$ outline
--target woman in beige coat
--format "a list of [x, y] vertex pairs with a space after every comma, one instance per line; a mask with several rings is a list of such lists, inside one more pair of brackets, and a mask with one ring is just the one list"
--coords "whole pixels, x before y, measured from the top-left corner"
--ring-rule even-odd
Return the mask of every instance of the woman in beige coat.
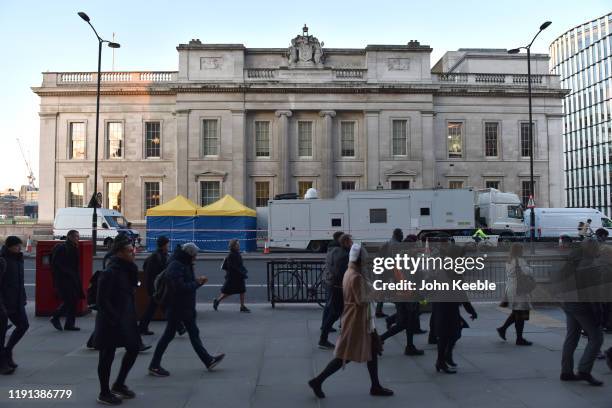
[[393, 396], [393, 391], [382, 387], [379, 381], [377, 359], [378, 355], [381, 351], [380, 342], [375, 331], [371, 305], [364, 297], [363, 289], [366, 282], [361, 272], [362, 250], [360, 244], [354, 244], [351, 248], [349, 255], [349, 265], [342, 281], [344, 302], [344, 308], [341, 321], [342, 332], [336, 344], [334, 353], [335, 357], [319, 375], [308, 382], [313, 391], [318, 398], [326, 397], [322, 390], [322, 383], [330, 376], [339, 370], [342, 366], [350, 361], [357, 362], [366, 362], [371, 381], [370, 394], [374, 396]]

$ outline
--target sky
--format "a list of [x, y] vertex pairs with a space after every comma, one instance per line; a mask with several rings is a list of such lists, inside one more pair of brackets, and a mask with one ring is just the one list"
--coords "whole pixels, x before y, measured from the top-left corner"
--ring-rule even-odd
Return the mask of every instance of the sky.
[[[292, 38], [307, 24], [313, 34], [329, 48], [363, 47], [369, 44], [405, 44], [412, 39], [433, 47], [431, 59], [432, 66], [447, 50], [462, 48], [513, 48], [528, 43], [542, 22], [550, 20], [553, 24], [539, 36], [532, 48], [534, 52], [547, 53], [549, 44], [561, 34], [575, 26], [608, 13], [612, 8], [610, 0], [553, 1], [547, 0], [414, 1], [310, 0], [305, 2], [287, 1], [129, 0], [82, 1], [64, 0], [0, 0], [0, 35], [2, 39], [0, 61], [0, 190], [27, 184], [25, 164], [15, 138], [21, 139], [27, 157], [38, 177], [39, 99], [29, 87], [40, 85], [44, 71], [95, 71], [97, 62], [97, 41], [87, 25], [77, 15], [77, 11], [85, 11], [101, 36], [110, 40], [114, 31], [121, 48], [115, 52], [115, 70], [177, 70], [178, 56], [175, 46], [197, 37], [204, 43], [241, 43], [248, 47], [288, 47]], [[111, 49], [105, 48], [103, 57], [102, 70], [111, 70]]]

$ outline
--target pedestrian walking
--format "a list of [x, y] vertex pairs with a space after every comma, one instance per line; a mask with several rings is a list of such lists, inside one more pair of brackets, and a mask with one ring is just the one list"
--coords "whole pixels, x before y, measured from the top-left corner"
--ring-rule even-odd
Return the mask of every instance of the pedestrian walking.
[[172, 259], [166, 270], [166, 283], [171, 292], [167, 304], [164, 305], [166, 309], [167, 325], [155, 349], [154, 355], [149, 367], [149, 373], [154, 376], [165, 377], [171, 374], [161, 366], [161, 361], [165, 351], [175, 335], [179, 322], [183, 323], [188, 333], [193, 349], [210, 372], [225, 358], [224, 354], [213, 356], [205, 349], [200, 336], [196, 320], [196, 291], [209, 280], [204, 276], [195, 277], [194, 270], [194, 265], [199, 249], [194, 243], [187, 243], [176, 248], [173, 254]]
[[[560, 381], [584, 381], [594, 386], [600, 386], [604, 383], [592, 376], [591, 372], [595, 361], [603, 343], [603, 332], [600, 324], [601, 314], [600, 303], [589, 302], [587, 298], [583, 298], [582, 290], [577, 290], [578, 302], [563, 302], [562, 308], [566, 316], [566, 336], [563, 344]], [[575, 284], [574, 289], [585, 287], [580, 283], [594, 274], [600, 274], [594, 261], [599, 255], [599, 244], [593, 240], [584, 240], [579, 247], [569, 255], [569, 259], [565, 269], [567, 274], [573, 277]], [[581, 332], [586, 333], [588, 341], [578, 366], [578, 372], [574, 373], [574, 354], [581, 336]]]
[[[79, 255], [79, 232], [75, 230], [70, 230], [67, 234], [65, 242], [57, 245], [54, 249], [51, 255], [53, 276], [53, 283], [56, 293], [62, 302], [52, 315], [50, 321], [54, 328], [60, 331], [64, 330], [69, 331], [77, 331], [81, 329], [75, 325], [78, 302], [85, 298], [82, 286]], [[65, 323], [63, 329], [59, 318], [65, 315]]]
[[[418, 318], [419, 320], [418, 309], [418, 302], [395, 302], [396, 312], [392, 320], [387, 320], [388, 328], [380, 337], [383, 342], [389, 338], [405, 330], [406, 338], [406, 345], [404, 351], [404, 355], [411, 356], [419, 356], [424, 355], [424, 350], [418, 349], [414, 344], [414, 334], [418, 333], [419, 329]], [[389, 325], [393, 320], [394, 324]]]
[[245, 302], [246, 286], [245, 281], [248, 277], [248, 272], [244, 266], [240, 251], [240, 245], [238, 239], [231, 239], [228, 246], [229, 252], [222, 264], [222, 268], [225, 272], [225, 281], [217, 298], [213, 299], [213, 307], [216, 312], [221, 301], [234, 294], [239, 294], [240, 300], [240, 312], [245, 313], [250, 313], [250, 309], [246, 307]]
[[157, 249], [145, 259], [143, 266], [145, 285], [149, 299], [147, 307], [142, 316], [139, 324], [139, 328], [141, 335], [152, 335], [155, 333], [149, 330], [149, 324], [153, 317], [159, 306], [153, 296], [155, 290], [154, 286], [155, 280], [160, 273], [166, 269], [168, 263], [169, 239], [165, 236], [159, 236], [156, 241]]
[[[329, 313], [330, 308], [328, 306], [332, 292], [333, 283], [332, 274], [332, 259], [333, 253], [336, 249], [340, 247], [339, 239], [345, 233], [341, 231], [335, 231], [332, 237], [332, 241], [328, 244], [327, 248], [325, 264], [325, 272], [323, 277], [325, 286], [325, 304], [323, 310], [322, 318], [322, 322], [320, 330], [323, 330], [323, 322], [325, 322]], [[332, 327], [329, 333], [337, 331]]]
[[[387, 243], [392, 245], [400, 243], [404, 240], [403, 232], [399, 227], [393, 230], [391, 239]], [[378, 318], [386, 318], [390, 317], [384, 311], [384, 302], [376, 302], [375, 316]]]
[[502, 305], [509, 307], [511, 312], [502, 326], [496, 329], [500, 337], [505, 341], [506, 339], [506, 330], [513, 324], [515, 325], [516, 335], [516, 345], [523, 346], [531, 346], [532, 342], [526, 340], [523, 336], [525, 321], [529, 320], [531, 305], [531, 297], [528, 291], [522, 290], [521, 284], [525, 277], [533, 278], [533, 274], [532, 270], [523, 257], [523, 246], [519, 243], [515, 243], [511, 245], [509, 258], [505, 265], [506, 279], [506, 285], [504, 299]]
[[[7, 236], [4, 246], [0, 250], [0, 257], [2, 257], [6, 265], [0, 288], [0, 297], [2, 300], [7, 319], [15, 326], [8, 340], [2, 350], [2, 359], [8, 366], [14, 370], [18, 367], [13, 358], [13, 351], [16, 345], [23, 338], [29, 327], [28, 318], [25, 309], [27, 301], [24, 282], [24, 265], [23, 254], [21, 250], [23, 242], [18, 236]], [[3, 326], [0, 335], [0, 341], [4, 343], [8, 326]]]
[[382, 352], [382, 343], [375, 329], [375, 318], [370, 302], [364, 298], [364, 288], [367, 283], [362, 270], [362, 263], [365, 253], [360, 244], [354, 244], [350, 247], [348, 268], [343, 277], [342, 285], [344, 297], [344, 309], [342, 315], [342, 330], [334, 351], [334, 358], [319, 375], [309, 381], [308, 384], [318, 398], [326, 398], [322, 388], [323, 382], [350, 361], [357, 362], [366, 362], [371, 382], [370, 394], [374, 396], [393, 396], [393, 391], [383, 387], [380, 383], [378, 373], [378, 357]]
[[[4, 348], [6, 333], [8, 329], [8, 314], [2, 298], [2, 293], [0, 290], [0, 375], [7, 375], [12, 374], [15, 370], [15, 368], [9, 366], [6, 357], [5, 353]], [[4, 278], [6, 271], [6, 262], [4, 258], [0, 257], [0, 288], [2, 288]]]
[[[130, 239], [116, 238], [113, 243], [113, 256], [109, 259], [107, 268], [99, 275], [97, 293], [97, 306], [98, 312], [96, 316], [94, 344], [99, 351], [98, 374], [100, 385], [100, 391], [97, 401], [103, 404], [112, 405], [119, 405], [123, 399], [131, 399], [137, 395], [125, 384], [128, 373], [136, 361], [141, 343], [138, 327], [134, 298], [135, 289], [138, 283], [138, 268], [134, 261], [133, 248]], [[115, 357], [116, 349], [121, 347], [126, 348], [117, 377], [111, 388], [110, 383], [111, 368]]]
[[343, 295], [343, 278], [349, 263], [349, 254], [351, 246], [353, 245], [352, 238], [349, 234], [343, 234], [339, 239], [339, 247], [334, 248], [329, 255], [327, 268], [329, 272], [327, 285], [329, 289], [329, 296], [324, 309], [320, 336], [318, 347], [322, 349], [334, 349], [334, 344], [329, 341], [328, 338], [334, 324], [342, 315], [345, 301]]

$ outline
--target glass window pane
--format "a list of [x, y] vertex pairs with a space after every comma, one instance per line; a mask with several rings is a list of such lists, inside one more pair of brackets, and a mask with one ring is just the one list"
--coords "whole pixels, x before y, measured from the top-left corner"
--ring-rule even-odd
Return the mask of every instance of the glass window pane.
[[486, 180], [485, 183], [485, 188], [489, 188], [498, 189], [500, 188], [500, 181], [498, 180]]
[[356, 190], [356, 182], [354, 181], [342, 181], [341, 184], [341, 189], [342, 191], [351, 190]]
[[308, 121], [298, 121], [298, 157], [312, 157], [312, 151], [313, 147], [312, 144], [313, 140], [312, 129], [312, 122]]
[[355, 133], [354, 135], [355, 127], [355, 122], [350, 122], [346, 121], [341, 123], [341, 157], [355, 157]]
[[256, 157], [270, 157], [270, 144], [269, 125], [269, 121], [255, 121], [255, 139], [256, 153]]
[[459, 122], [449, 122], [447, 126], [448, 152], [448, 158], [462, 158], [462, 133], [463, 123]]
[[391, 189], [394, 190], [403, 190], [410, 189], [410, 181], [406, 180], [392, 180], [391, 183]]
[[498, 157], [498, 131], [499, 125], [495, 122], [485, 122], [485, 155], [488, 157]]
[[123, 158], [123, 122], [109, 122], [107, 125], [107, 158], [110, 159]]
[[298, 197], [300, 198], [304, 198], [305, 193], [306, 195], [307, 190], [313, 187], [313, 182], [311, 181], [299, 181], [298, 184]]
[[[529, 136], [529, 122], [521, 122], [520, 127], [520, 143], [521, 157], [531, 157], [531, 147], [532, 143]], [[533, 126], [532, 128], [532, 136], [533, 134]]]
[[70, 138], [69, 159], [76, 159], [80, 160], [85, 159], [85, 150], [86, 140], [85, 123], [81, 122], [74, 122], [70, 124]]
[[407, 156], [407, 120], [393, 120], [392, 125], [392, 154], [396, 156]]
[[267, 207], [270, 196], [270, 183], [266, 181], [260, 182], [255, 182], [255, 195], [256, 207]]
[[220, 181], [200, 181], [200, 189], [201, 207], [212, 203], [220, 199]]
[[159, 158], [161, 155], [161, 126], [160, 122], [145, 122], [145, 158]]
[[463, 188], [463, 186], [464, 182], [459, 180], [453, 180], [449, 181], [449, 189], [459, 189]]
[[68, 185], [69, 196], [68, 199], [68, 207], [84, 207], [84, 182], [69, 182]]
[[106, 208], [115, 210], [121, 212], [122, 200], [122, 182], [106, 182], [106, 195], [107, 197]]
[[150, 208], [160, 205], [160, 182], [144, 182], [145, 197], [144, 198], [145, 204], [144, 208], [145, 212]]
[[219, 140], [218, 133], [218, 124], [216, 119], [209, 119], [203, 120], [202, 137], [202, 152], [203, 156], [215, 156], [219, 154], [218, 151]]

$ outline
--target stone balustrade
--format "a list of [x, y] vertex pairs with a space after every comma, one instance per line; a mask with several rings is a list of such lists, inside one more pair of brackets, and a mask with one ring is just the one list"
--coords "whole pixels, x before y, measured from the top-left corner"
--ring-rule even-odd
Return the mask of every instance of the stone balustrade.
[[[114, 72], [101, 72], [101, 83], [137, 83], [176, 82], [177, 78], [177, 72], [169, 71], [145, 71], [129, 72], [118, 71]], [[76, 84], [97, 83], [97, 72], [64, 72], [62, 73], [56, 73], [56, 80], [58, 85], [67, 84]]]
[[[517, 85], [526, 86], [528, 81], [527, 74], [509, 74], [487, 73], [443, 73], [441, 74], [433, 74], [433, 79], [443, 83], [477, 84], [488, 85], [502, 84], [507, 85]], [[531, 74], [532, 86], [553, 86], [554, 75]]]

